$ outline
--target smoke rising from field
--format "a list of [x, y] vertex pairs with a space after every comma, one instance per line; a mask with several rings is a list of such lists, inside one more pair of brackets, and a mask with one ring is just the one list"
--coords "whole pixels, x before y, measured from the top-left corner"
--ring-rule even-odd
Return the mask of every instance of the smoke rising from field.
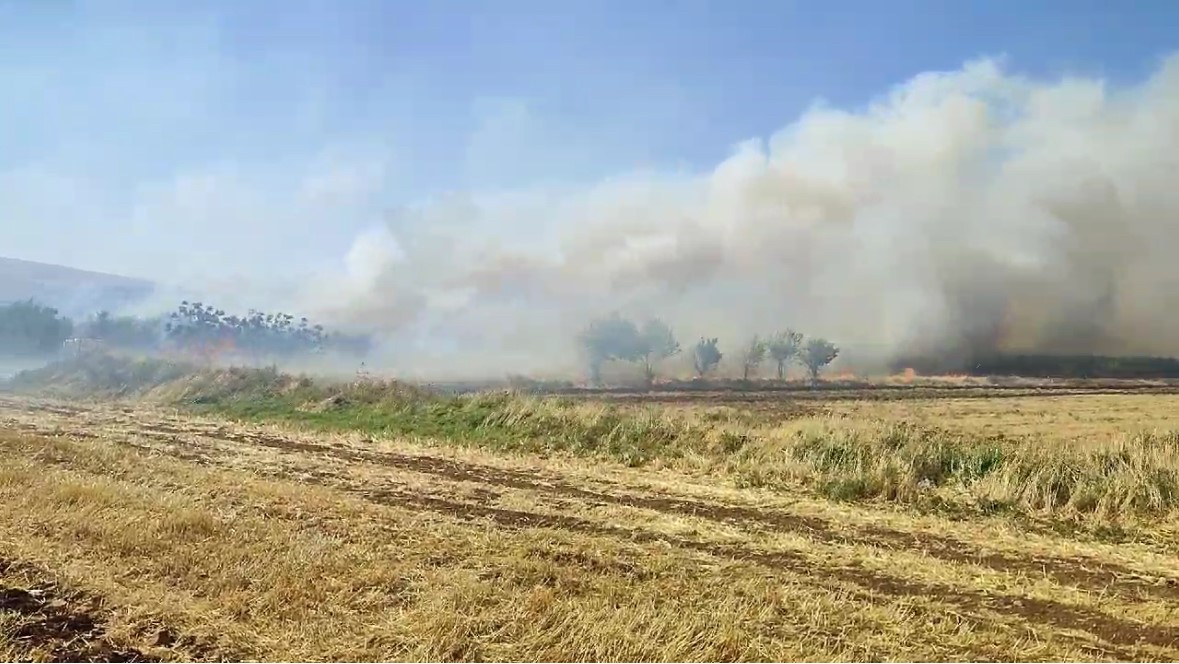
[[954, 357], [994, 350], [1179, 354], [1179, 265], [1172, 255], [1179, 229], [1179, 55], [1166, 59], [1148, 79], [1123, 89], [1083, 76], [1038, 81], [1005, 71], [1003, 62], [987, 59], [968, 63], [957, 71], [921, 74], [889, 91], [865, 108], [846, 110], [817, 105], [767, 140], [747, 140], [707, 173], [626, 174], [579, 189], [457, 195], [392, 212], [386, 225], [356, 239], [344, 276], [322, 282], [310, 301], [333, 320], [391, 333], [396, 364], [408, 370], [531, 371], [574, 365], [574, 334], [589, 318], [615, 310], [635, 316], [662, 315], [686, 342], [708, 333], [735, 349], [747, 335], [792, 326], [867, 353], [925, 352]]

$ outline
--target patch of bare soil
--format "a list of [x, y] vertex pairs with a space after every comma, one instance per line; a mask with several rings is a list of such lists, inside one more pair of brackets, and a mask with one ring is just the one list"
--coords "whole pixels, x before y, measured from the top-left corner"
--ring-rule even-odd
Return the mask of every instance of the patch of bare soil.
[[[17, 614], [18, 619], [6, 638], [17, 643], [21, 650], [35, 652], [53, 662], [125, 662], [158, 661], [133, 648], [122, 648], [114, 645], [106, 638], [103, 619], [94, 600], [75, 593], [63, 592], [53, 584], [40, 584], [27, 587], [19, 587], [0, 580], [0, 612]], [[14, 565], [10, 562], [0, 561], [0, 575]]]

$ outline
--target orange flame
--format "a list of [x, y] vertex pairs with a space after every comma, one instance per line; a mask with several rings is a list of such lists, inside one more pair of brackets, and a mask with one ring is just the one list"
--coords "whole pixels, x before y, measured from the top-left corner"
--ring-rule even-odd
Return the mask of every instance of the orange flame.
[[194, 360], [207, 364], [213, 364], [225, 356], [233, 353], [236, 348], [232, 338], [225, 337], [218, 339], [193, 343], [180, 350]]

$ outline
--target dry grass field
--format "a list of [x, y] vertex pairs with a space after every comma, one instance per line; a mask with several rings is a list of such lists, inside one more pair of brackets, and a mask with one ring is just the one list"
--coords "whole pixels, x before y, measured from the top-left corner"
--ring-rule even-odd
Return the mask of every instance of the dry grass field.
[[903, 398], [789, 396], [562, 400], [499, 395], [421, 401], [383, 389], [352, 387], [326, 397], [297, 381], [271, 376], [260, 393], [244, 374], [162, 384], [121, 398], [66, 399], [10, 393], [0, 398], [0, 658], [10, 660], [826, 660], [1172, 660], [1179, 656], [1179, 464], [1179, 396], [1139, 392], [929, 395], [916, 391]]

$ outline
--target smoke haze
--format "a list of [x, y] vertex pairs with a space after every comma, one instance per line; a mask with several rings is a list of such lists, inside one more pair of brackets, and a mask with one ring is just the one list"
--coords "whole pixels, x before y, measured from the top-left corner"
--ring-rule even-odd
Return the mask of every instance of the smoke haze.
[[[584, 369], [575, 337], [591, 319], [608, 314], [666, 319], [684, 346], [715, 335], [730, 359], [751, 337], [788, 327], [834, 340], [854, 367], [904, 354], [962, 361], [995, 350], [1179, 355], [1179, 267], [1170, 255], [1179, 233], [1179, 54], [1155, 59], [1174, 45], [1179, 6], [1137, 2], [1113, 12], [1100, 3], [1038, 3], [1015, 10], [1001, 3], [913, 3], [912, 12], [876, 3], [789, 3], [604, 0], [394, 3], [379, 0], [144, 3], [115, 0], [0, 2], [0, 255], [150, 279], [155, 293], [128, 313], [153, 316], [194, 298], [232, 312], [282, 311], [349, 332], [372, 333], [380, 344], [369, 367], [422, 378], [501, 377], [506, 373], [571, 375]], [[1019, 58], [969, 58], [972, 54], [1006, 52]]]
[[1179, 266], [1172, 255], [1179, 234], [1179, 57], [1171, 56], [1146, 81], [1117, 90], [1096, 79], [1035, 80], [1009, 72], [995, 59], [970, 62], [957, 71], [920, 74], [896, 86], [864, 109], [844, 110], [817, 105], [767, 140], [747, 140], [707, 173], [625, 174], [578, 189], [458, 195], [391, 213], [387, 224], [357, 238], [347, 257], [347, 272], [317, 281], [319, 312], [337, 322], [381, 330], [403, 349], [395, 363], [409, 371], [459, 367], [473, 372], [544, 371], [575, 361], [574, 333], [592, 317], [613, 311], [635, 316], [658, 315], [670, 322], [684, 341], [718, 334], [732, 349], [750, 335], [792, 326], [867, 354], [918, 352], [951, 356], [999, 350], [1179, 354]]

